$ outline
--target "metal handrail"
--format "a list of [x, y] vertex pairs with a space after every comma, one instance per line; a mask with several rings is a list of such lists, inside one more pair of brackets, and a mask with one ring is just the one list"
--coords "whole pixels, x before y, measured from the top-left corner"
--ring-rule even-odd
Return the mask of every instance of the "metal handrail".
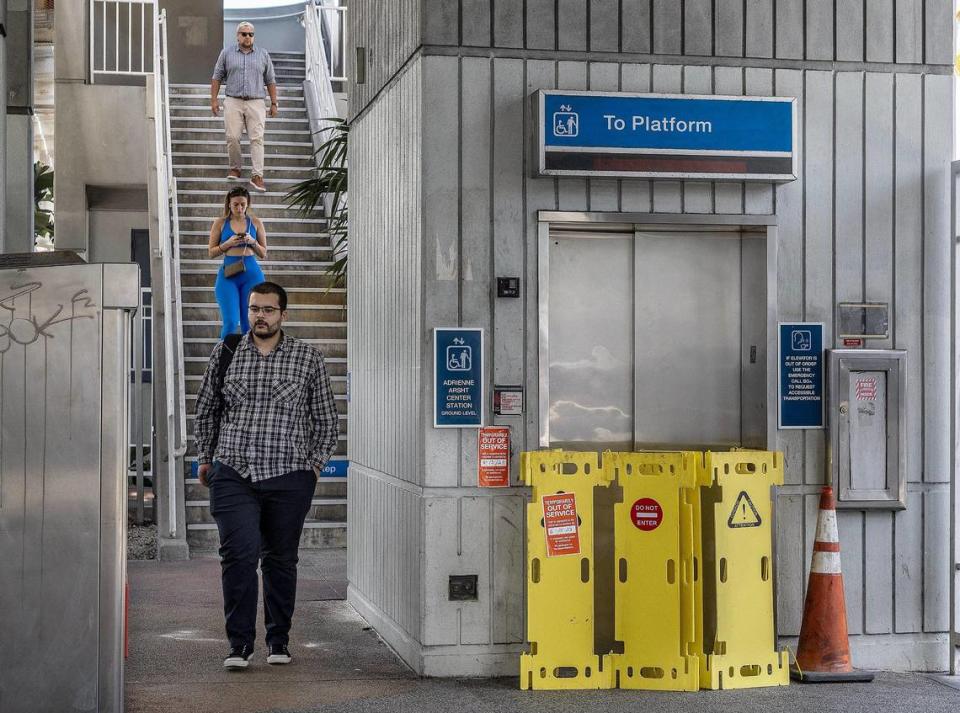
[[[98, 75], [141, 77], [151, 74], [154, 68], [146, 66], [146, 42], [149, 23], [156, 24], [157, 0], [89, 0], [89, 66], [91, 83], [95, 82]], [[120, 51], [126, 32], [126, 52]], [[153, 58], [156, 62], [157, 49], [154, 44]], [[113, 47], [113, 52], [107, 52], [109, 46]], [[108, 18], [108, 7], [113, 9]], [[123, 7], [127, 8], [124, 21]], [[99, 54], [97, 50], [98, 39], [100, 47]], [[134, 41], [139, 33], [139, 42]], [[134, 7], [140, 8], [134, 12]], [[148, 14], [147, 7], [151, 8]]]
[[311, 104], [308, 113], [311, 119], [311, 131], [315, 138], [315, 145], [320, 145], [328, 138], [327, 133], [334, 124], [326, 119], [337, 117], [337, 107], [332, 85], [333, 78], [329, 69], [323, 34], [324, 13], [332, 10], [339, 12], [347, 9], [337, 6], [319, 6], [311, 3], [306, 5], [304, 13], [305, 45], [305, 73], [306, 81], [313, 85], [314, 92], [305, 92], [305, 100]]
[[336, 0], [319, 0], [319, 4], [313, 4], [321, 21], [321, 25], [326, 27], [328, 37], [330, 41], [325, 44], [328, 51], [327, 62], [332, 81], [341, 82], [347, 82], [347, 6], [340, 4], [336, 4]]
[[177, 537], [177, 521], [177, 463], [187, 450], [185, 402], [185, 383], [183, 369], [183, 342], [180, 306], [179, 223], [175, 180], [172, 167], [168, 69], [167, 62], [167, 19], [165, 10], [161, 10], [154, 23], [154, 75], [155, 137], [157, 164], [157, 200], [159, 237], [158, 252], [161, 259], [164, 303], [163, 310], [165, 393], [167, 425], [167, 458], [169, 537]]

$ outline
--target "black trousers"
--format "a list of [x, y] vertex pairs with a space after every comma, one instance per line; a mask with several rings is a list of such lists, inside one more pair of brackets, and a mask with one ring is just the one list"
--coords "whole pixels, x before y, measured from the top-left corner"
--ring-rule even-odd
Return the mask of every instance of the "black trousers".
[[224, 464], [215, 461], [209, 472], [211, 513], [216, 521], [219, 532], [226, 633], [231, 646], [255, 645], [258, 596], [257, 566], [259, 562], [262, 575], [264, 595], [264, 616], [267, 646], [288, 643], [296, 596], [299, 537], [315, 491], [316, 477], [312, 471], [296, 471], [260, 482], [252, 482]]

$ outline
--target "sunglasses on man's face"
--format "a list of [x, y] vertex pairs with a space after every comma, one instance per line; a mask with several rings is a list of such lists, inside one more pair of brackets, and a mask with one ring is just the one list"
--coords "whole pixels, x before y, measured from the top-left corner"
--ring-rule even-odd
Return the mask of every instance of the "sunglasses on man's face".
[[251, 32], [241, 32], [239, 33], [241, 36], [248, 37], [253, 37], [255, 33]]

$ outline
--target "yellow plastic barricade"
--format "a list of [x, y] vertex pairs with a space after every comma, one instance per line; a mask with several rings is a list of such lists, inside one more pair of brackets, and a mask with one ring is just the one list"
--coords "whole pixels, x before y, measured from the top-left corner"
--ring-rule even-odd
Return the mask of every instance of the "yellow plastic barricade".
[[771, 486], [783, 483], [782, 453], [761, 451], [734, 451], [727, 453], [708, 452], [704, 456], [701, 495], [703, 538], [703, 615], [701, 689], [725, 689], [785, 685], [790, 682], [787, 651], [776, 651], [773, 602], [772, 515]]
[[699, 689], [699, 653], [696, 649], [698, 610], [694, 586], [694, 559], [699, 557], [699, 522], [693, 518], [699, 514], [697, 480], [700, 470], [700, 454], [687, 452], [604, 453], [604, 466], [611, 481], [615, 478], [622, 490], [622, 501], [614, 506], [615, 562], [615, 628], [617, 640], [623, 642], [623, 654], [609, 654], [607, 667], [614, 672], [617, 688], [694, 691]]
[[521, 468], [524, 482], [533, 487], [533, 500], [527, 506], [527, 597], [529, 653], [521, 656], [521, 689], [599, 689], [611, 687], [612, 676], [602, 668], [602, 658], [594, 652], [594, 525], [593, 488], [609, 485], [596, 453], [543, 451], [522, 453]]

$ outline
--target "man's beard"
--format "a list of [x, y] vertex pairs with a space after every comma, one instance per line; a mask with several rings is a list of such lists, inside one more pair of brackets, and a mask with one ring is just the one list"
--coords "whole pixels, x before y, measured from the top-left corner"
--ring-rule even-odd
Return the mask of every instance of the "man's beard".
[[262, 338], [270, 338], [277, 334], [280, 329], [279, 323], [272, 328], [266, 324], [254, 324], [253, 331], [256, 336]]

